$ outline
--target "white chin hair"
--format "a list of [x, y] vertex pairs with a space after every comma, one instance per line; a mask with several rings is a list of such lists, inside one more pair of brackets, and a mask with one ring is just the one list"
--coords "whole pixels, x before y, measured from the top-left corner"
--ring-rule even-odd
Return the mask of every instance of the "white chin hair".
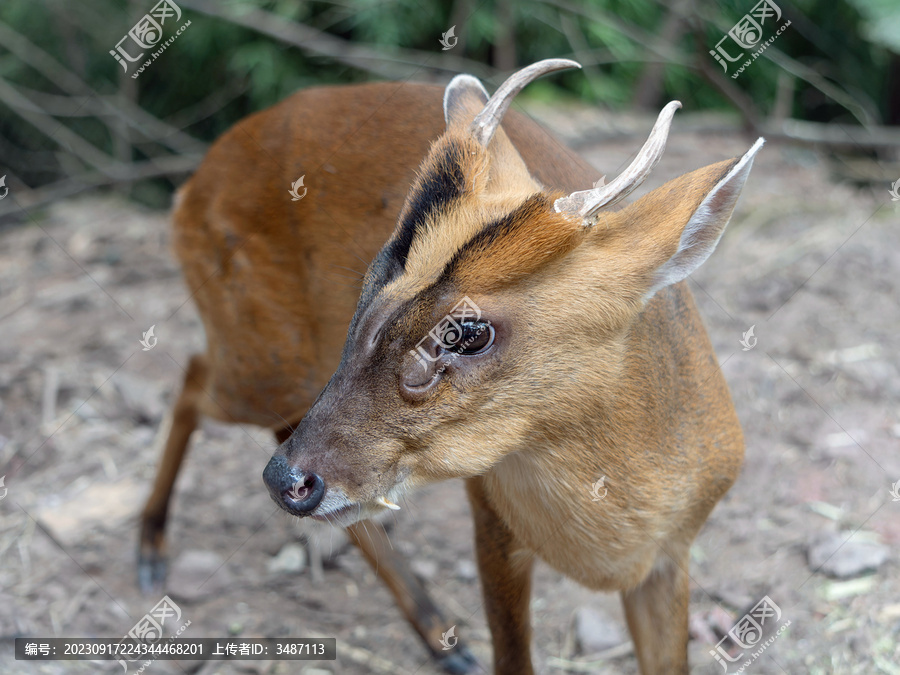
[[369, 505], [365, 504], [361, 505], [356, 504], [332, 514], [327, 514], [323, 516], [329, 523], [342, 527], [347, 527], [363, 520], [375, 518], [383, 513], [384, 509], [376, 505]]
[[382, 496], [373, 501], [369, 501], [362, 503], [352, 503], [340, 489], [326, 492], [325, 496], [320, 506], [313, 515], [320, 519], [338, 526], [347, 527], [365, 519], [382, 519], [393, 511], [398, 511], [402, 508], [394, 502], [402, 494], [402, 490], [395, 486], [386, 496]]
[[341, 527], [347, 527], [367, 518], [364, 508], [361, 513], [360, 509], [350, 509], [334, 516], [329, 516], [328, 520], [332, 523]]

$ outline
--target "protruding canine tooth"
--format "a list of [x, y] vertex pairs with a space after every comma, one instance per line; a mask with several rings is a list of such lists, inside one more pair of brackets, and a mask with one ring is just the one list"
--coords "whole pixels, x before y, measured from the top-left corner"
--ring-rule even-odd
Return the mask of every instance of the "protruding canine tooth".
[[384, 496], [379, 496], [376, 500], [376, 502], [385, 507], [392, 510], [400, 510], [400, 506], [387, 500]]

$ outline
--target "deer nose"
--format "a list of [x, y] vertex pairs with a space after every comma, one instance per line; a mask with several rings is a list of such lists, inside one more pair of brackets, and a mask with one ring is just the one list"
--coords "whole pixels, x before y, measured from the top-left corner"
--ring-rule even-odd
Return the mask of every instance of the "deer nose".
[[263, 473], [263, 479], [267, 486], [273, 500], [280, 506], [294, 515], [301, 516], [309, 515], [320, 503], [325, 491], [325, 485], [323, 479], [313, 472], [305, 473], [292, 469], [283, 455], [276, 455], [270, 460]]

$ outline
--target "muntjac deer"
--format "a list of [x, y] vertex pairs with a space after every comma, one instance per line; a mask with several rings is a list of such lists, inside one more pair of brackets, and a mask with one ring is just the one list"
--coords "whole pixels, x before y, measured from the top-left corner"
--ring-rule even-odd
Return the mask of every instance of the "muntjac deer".
[[[687, 673], [689, 547], [709, 513], [734, 480], [744, 457], [742, 435], [729, 393], [685, 280], [712, 252], [731, 216], [762, 139], [742, 157], [699, 169], [667, 183], [630, 205], [611, 208], [639, 185], [660, 159], [678, 101], [665, 106], [635, 162], [611, 182], [586, 189], [597, 173], [540, 137], [523, 133], [520, 120], [499, 126], [514, 95], [536, 76], [578, 64], [550, 59], [516, 72], [491, 98], [475, 78], [460, 75], [447, 86], [443, 100], [446, 129], [422, 161], [393, 233], [369, 267], [337, 371], [263, 473], [273, 499], [289, 513], [350, 524], [390, 507], [408, 489], [448, 478], [465, 478], [475, 521], [477, 555], [497, 674], [531, 674], [528, 606], [532, 563], [536, 557], [592, 590], [620, 590], [641, 671], [645, 674]], [[355, 174], [340, 178], [347, 204], [371, 201], [369, 180], [376, 171], [395, 172], [411, 159], [409, 148], [433, 133], [434, 107], [421, 111], [421, 121], [410, 125], [402, 101], [388, 100], [380, 110], [379, 141]], [[605, 475], [607, 495], [598, 504], [589, 486]], [[348, 105], [347, 114], [366, 118], [370, 110]]]
[[[198, 415], [273, 427], [281, 444], [262, 475], [275, 502], [291, 514], [340, 523], [384, 577], [400, 606], [435, 655], [441, 655], [439, 634], [449, 626], [371, 520], [367, 538], [361, 520], [381, 513], [410, 488], [449, 478], [464, 477], [475, 521], [477, 555], [497, 674], [531, 674], [529, 613], [530, 573], [535, 556], [591, 589], [620, 590], [642, 674], [687, 673], [689, 546], [713, 507], [733, 483], [743, 459], [743, 437], [723, 378], [684, 279], [710, 255], [730, 217], [761, 140], [746, 155], [685, 174], [627, 206], [613, 206], [644, 180], [661, 156], [677, 101], [666, 106], [634, 164], [605, 186], [596, 171], [525, 117], [505, 112], [521, 87], [542, 74], [578, 64], [548, 59], [517, 72], [490, 98], [475, 77], [457, 76], [443, 92], [433, 86], [391, 83], [307, 90], [240, 123], [215, 144], [197, 174], [180, 191], [174, 218], [176, 250], [206, 326], [208, 349], [190, 361], [160, 472], [143, 517], [141, 572], [146, 583], [163, 576], [163, 530], [172, 486]], [[352, 267], [358, 251], [369, 254], [379, 249], [365, 276], [361, 295], [334, 283], [336, 266]], [[292, 204], [286, 187], [305, 174], [309, 195]], [[607, 497], [592, 502], [591, 485], [607, 476]], [[442, 665], [459, 673], [474, 667], [468, 655]]]

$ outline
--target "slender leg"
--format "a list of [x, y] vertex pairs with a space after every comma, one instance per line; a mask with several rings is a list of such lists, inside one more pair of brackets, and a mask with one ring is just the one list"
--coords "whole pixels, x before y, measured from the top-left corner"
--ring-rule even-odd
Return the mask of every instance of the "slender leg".
[[684, 675], [688, 674], [687, 649], [689, 636], [688, 629], [689, 580], [687, 572], [689, 557], [686, 551], [674, 559], [663, 553], [646, 579], [637, 587], [621, 594], [629, 628], [642, 675]]
[[368, 519], [346, 528], [351, 541], [358, 547], [377, 575], [388, 587], [401, 611], [419, 635], [438, 664], [447, 672], [461, 675], [475, 671], [479, 664], [461, 640], [451, 650], [444, 650], [440, 641], [444, 632], [450, 630], [451, 624], [447, 621], [409, 567], [404, 557], [392, 549], [383, 525]]
[[141, 531], [138, 558], [138, 582], [143, 593], [158, 593], [165, 579], [166, 571], [165, 544], [165, 527], [172, 490], [187, 449], [190, 437], [197, 425], [199, 417], [199, 404], [207, 374], [207, 367], [203, 356], [195, 355], [190, 358], [182, 389], [173, 409], [172, 422], [152, 491], [145, 505], [141, 518]]
[[482, 478], [467, 478], [466, 486], [474, 517], [476, 550], [487, 617], [493, 643], [495, 675], [533, 675], [530, 649], [530, 616], [529, 609], [533, 555], [523, 550], [488, 501], [484, 492]]
[[[365, 520], [346, 528], [351, 542], [358, 548], [381, 580], [386, 584], [402, 613], [420, 636], [434, 659], [447, 672], [456, 675], [464, 675], [475, 671], [479, 665], [467, 647], [460, 642], [451, 650], [444, 650], [440, 641], [443, 635], [451, 626], [434, 603], [423, 586], [410, 569], [404, 557], [392, 548], [386, 531], [381, 524], [371, 520]], [[291, 429], [282, 429], [276, 432], [276, 440], [282, 444], [290, 435]]]

